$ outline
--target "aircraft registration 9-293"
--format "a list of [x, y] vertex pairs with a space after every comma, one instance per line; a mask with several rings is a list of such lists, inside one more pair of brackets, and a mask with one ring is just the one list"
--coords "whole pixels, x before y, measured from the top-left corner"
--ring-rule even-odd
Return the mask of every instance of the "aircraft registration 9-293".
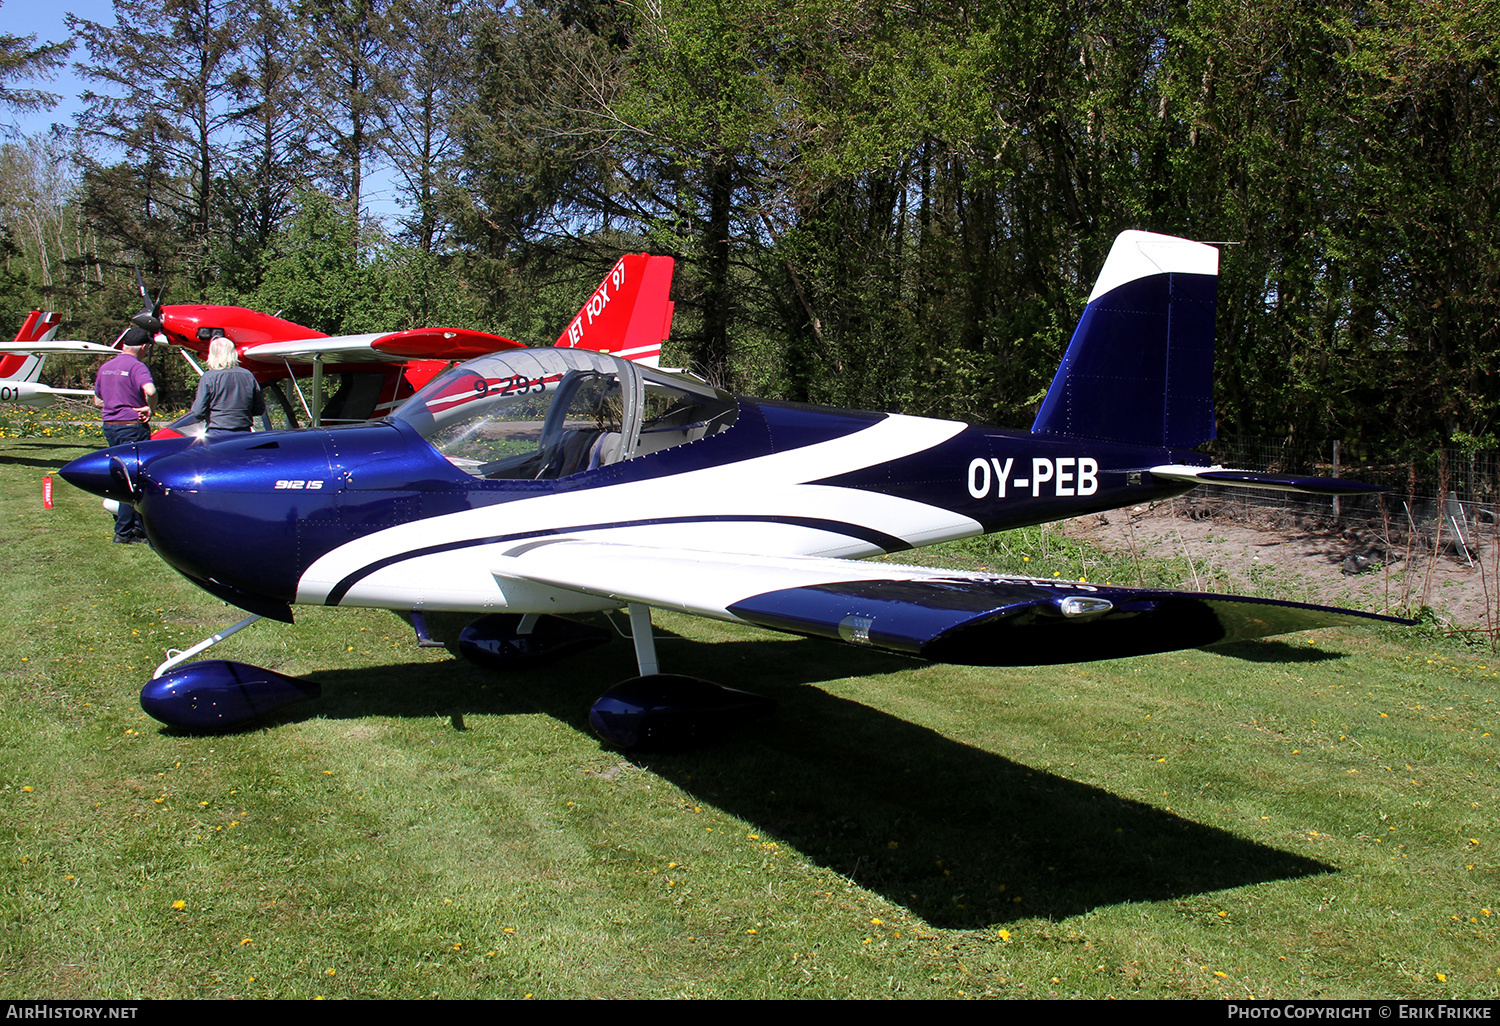
[[[1318, 627], [1404, 621], [1359, 611], [1245, 597], [1024, 578], [863, 561], [864, 557], [1166, 498], [1203, 483], [1336, 494], [1377, 490], [1349, 480], [1249, 473], [1212, 466], [1193, 447], [1213, 437], [1212, 369], [1218, 250], [1195, 242], [1132, 230], [1117, 238], [1030, 432], [894, 414], [826, 408], [733, 396], [695, 378], [598, 351], [617, 347], [571, 323], [554, 347], [495, 351], [441, 373], [382, 422], [336, 429], [259, 433], [208, 444], [182, 439], [116, 447], [72, 461], [61, 474], [80, 488], [137, 505], [155, 551], [182, 575], [253, 615], [162, 665], [141, 696], [147, 711], [170, 725], [229, 728], [316, 693], [317, 684], [234, 662], [186, 660], [261, 616], [290, 621], [296, 604], [390, 608], [410, 617], [422, 641], [427, 612], [475, 613], [459, 648], [477, 660], [503, 665], [562, 656], [592, 636], [568, 616], [627, 610], [639, 674], [606, 691], [589, 714], [595, 731], [618, 747], [683, 745], [768, 711], [766, 698], [659, 670], [650, 627], [656, 607], [937, 661], [978, 665], [1059, 664], [1206, 646]], [[648, 265], [670, 277], [670, 262], [657, 256]]]

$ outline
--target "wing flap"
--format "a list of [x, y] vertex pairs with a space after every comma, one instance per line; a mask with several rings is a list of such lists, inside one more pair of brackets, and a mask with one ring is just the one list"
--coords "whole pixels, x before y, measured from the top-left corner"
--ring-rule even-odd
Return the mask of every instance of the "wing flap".
[[497, 574], [623, 602], [635, 602], [946, 662], [976, 665], [1049, 665], [1201, 647], [1321, 627], [1413, 622], [1359, 611], [1266, 599], [1159, 589], [1138, 589], [982, 574], [817, 557], [773, 557], [685, 551], [565, 538], [525, 542], [506, 551], [491, 568]]
[[246, 346], [243, 351], [245, 358], [259, 362], [282, 362], [309, 363], [317, 356], [328, 362], [348, 363], [446, 359], [463, 360], [505, 349], [520, 348], [522, 344], [501, 336], [465, 329], [439, 328], [424, 328], [403, 331], [268, 342]]
[[1272, 600], [1201, 593], [1097, 587], [1084, 592], [1041, 580], [900, 582], [872, 588], [868, 582], [790, 589], [753, 596], [730, 607], [735, 615], [757, 625], [915, 655], [938, 662], [994, 666], [1053, 665], [1195, 648], [1323, 627], [1404, 621], [1362, 612]]

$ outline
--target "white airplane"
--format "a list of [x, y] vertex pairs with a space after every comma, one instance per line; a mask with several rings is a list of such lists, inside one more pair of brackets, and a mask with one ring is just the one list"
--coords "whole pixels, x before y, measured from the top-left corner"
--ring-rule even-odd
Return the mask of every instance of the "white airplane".
[[12, 402], [34, 407], [50, 406], [59, 398], [88, 399], [93, 395], [91, 390], [56, 388], [41, 384], [38, 380], [48, 354], [114, 355], [116, 351], [110, 347], [82, 341], [54, 341], [62, 317], [54, 312], [33, 310], [24, 321], [13, 343], [0, 343], [0, 402]]
[[595, 731], [619, 747], [681, 744], [766, 710], [766, 699], [660, 671], [649, 627], [655, 607], [934, 660], [979, 665], [1055, 664], [1198, 647], [1323, 626], [1402, 622], [1369, 613], [1246, 597], [1012, 577], [861, 561], [863, 557], [1160, 499], [1205, 483], [1337, 494], [1377, 490], [1357, 482], [1225, 470], [1191, 449], [1213, 436], [1212, 355], [1218, 251], [1210, 246], [1139, 231], [1118, 237], [1030, 433], [901, 415], [824, 408], [732, 396], [693, 378], [580, 348], [523, 349], [486, 355], [440, 374], [383, 422], [331, 431], [280, 432], [197, 446], [181, 440], [118, 447], [75, 460], [60, 471], [75, 486], [137, 505], [156, 553], [185, 576], [253, 616], [162, 665], [141, 696], [147, 711], [170, 724], [202, 728], [233, 726], [316, 692], [316, 684], [236, 662], [184, 661], [264, 615], [290, 622], [294, 604], [388, 608], [410, 616], [422, 641], [427, 611], [457, 611], [480, 616], [460, 645], [472, 657], [509, 664], [560, 655], [589, 638], [563, 617], [627, 609], [640, 673], [605, 693], [590, 712]]

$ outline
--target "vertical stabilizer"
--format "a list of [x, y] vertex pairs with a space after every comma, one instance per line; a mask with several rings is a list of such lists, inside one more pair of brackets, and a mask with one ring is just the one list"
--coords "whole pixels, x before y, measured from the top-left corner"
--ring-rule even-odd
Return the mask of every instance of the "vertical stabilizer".
[[[61, 314], [54, 312], [32, 310], [15, 337], [16, 342], [40, 342], [51, 341], [56, 334], [61, 321]], [[0, 355], [0, 380], [35, 382], [39, 377], [45, 357], [31, 354]]]
[[670, 331], [674, 304], [668, 299], [674, 268], [673, 258], [630, 253], [618, 261], [554, 344], [559, 347], [584, 348], [640, 362], [655, 367], [659, 362], [661, 346]]
[[1214, 438], [1213, 359], [1218, 249], [1195, 241], [1131, 230], [1117, 236], [1033, 426], [1032, 433], [1187, 448]]

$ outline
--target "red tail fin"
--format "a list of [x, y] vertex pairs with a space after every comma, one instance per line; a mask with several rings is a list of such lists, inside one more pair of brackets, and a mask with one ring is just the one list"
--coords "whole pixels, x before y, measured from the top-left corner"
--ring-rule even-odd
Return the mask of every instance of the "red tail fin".
[[670, 332], [674, 304], [668, 299], [674, 267], [673, 258], [630, 253], [620, 259], [554, 344], [559, 347], [586, 348], [657, 367], [662, 343]]
[[[60, 325], [61, 317], [60, 313], [32, 310], [15, 336], [17, 342], [38, 342], [50, 340]], [[23, 354], [0, 355], [0, 379], [33, 381], [39, 375], [42, 364], [41, 358]]]

